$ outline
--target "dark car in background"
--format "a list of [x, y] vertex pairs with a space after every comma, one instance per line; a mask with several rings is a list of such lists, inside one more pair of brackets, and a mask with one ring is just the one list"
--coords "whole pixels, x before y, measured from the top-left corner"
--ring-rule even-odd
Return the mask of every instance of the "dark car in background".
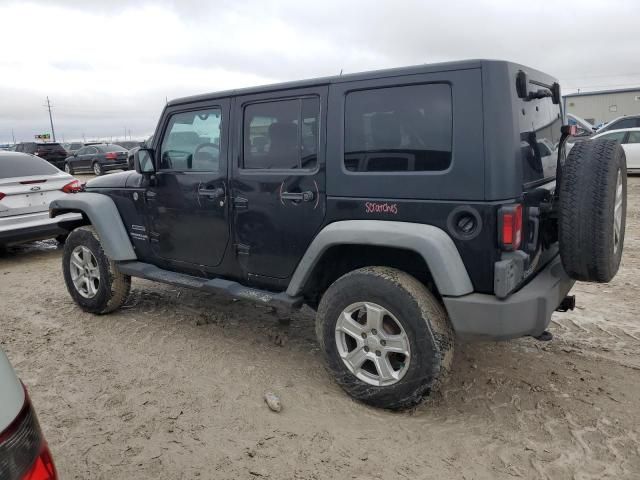
[[22, 142], [17, 145], [15, 151], [23, 153], [33, 154], [42, 158], [58, 168], [62, 169], [64, 166], [65, 160], [68, 155], [68, 153], [60, 143], [52, 142]]
[[66, 158], [64, 166], [65, 171], [71, 174], [85, 172], [91, 172], [99, 176], [108, 171], [119, 169], [128, 170], [127, 158], [128, 150], [119, 145], [113, 144], [95, 144], [85, 146], [72, 155]]

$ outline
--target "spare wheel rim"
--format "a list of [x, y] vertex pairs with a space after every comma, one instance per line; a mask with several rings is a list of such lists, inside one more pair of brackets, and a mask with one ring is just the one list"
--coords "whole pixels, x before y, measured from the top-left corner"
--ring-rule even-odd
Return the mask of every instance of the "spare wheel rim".
[[613, 235], [613, 248], [614, 254], [617, 254], [620, 247], [621, 240], [623, 200], [623, 189], [621, 171], [618, 169], [617, 177], [614, 210]]

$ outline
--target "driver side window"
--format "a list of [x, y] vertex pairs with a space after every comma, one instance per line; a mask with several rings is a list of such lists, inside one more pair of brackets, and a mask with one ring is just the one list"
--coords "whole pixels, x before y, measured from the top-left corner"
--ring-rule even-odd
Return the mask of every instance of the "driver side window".
[[200, 171], [215, 172], [219, 171], [221, 136], [222, 112], [218, 107], [210, 109], [178, 113], [171, 116], [161, 144], [159, 169], [163, 170], [186, 171]]

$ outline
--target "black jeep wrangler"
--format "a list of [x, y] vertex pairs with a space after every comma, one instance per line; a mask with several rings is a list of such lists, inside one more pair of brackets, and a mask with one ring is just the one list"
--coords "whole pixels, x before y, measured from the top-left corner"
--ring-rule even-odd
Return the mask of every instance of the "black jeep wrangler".
[[84, 214], [65, 244], [63, 267], [65, 282], [74, 301], [86, 311], [103, 315], [121, 306], [128, 296], [132, 276], [248, 299], [283, 309], [308, 305], [317, 311], [317, 336], [329, 369], [346, 392], [368, 404], [389, 408], [411, 407], [439, 385], [451, 366], [455, 337], [506, 339], [524, 336], [544, 337], [553, 311], [573, 307], [568, 294], [575, 280], [607, 282], [616, 274], [622, 254], [626, 207], [626, 162], [622, 148], [612, 141], [588, 141], [576, 145], [567, 157], [563, 146], [572, 129], [564, 125], [559, 85], [552, 76], [509, 62], [477, 60], [378, 71], [181, 98], [166, 105], [151, 143], [136, 153], [134, 170], [88, 181], [85, 192], [51, 203], [51, 216], [73, 211]]

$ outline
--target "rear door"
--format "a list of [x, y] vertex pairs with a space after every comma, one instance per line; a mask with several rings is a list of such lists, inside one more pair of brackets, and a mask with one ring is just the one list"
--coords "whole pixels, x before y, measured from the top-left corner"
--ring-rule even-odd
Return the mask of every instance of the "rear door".
[[236, 97], [234, 107], [234, 143], [232, 181], [233, 215], [236, 252], [245, 274], [283, 279], [290, 276], [321, 225], [325, 215], [325, 146], [327, 86]]

